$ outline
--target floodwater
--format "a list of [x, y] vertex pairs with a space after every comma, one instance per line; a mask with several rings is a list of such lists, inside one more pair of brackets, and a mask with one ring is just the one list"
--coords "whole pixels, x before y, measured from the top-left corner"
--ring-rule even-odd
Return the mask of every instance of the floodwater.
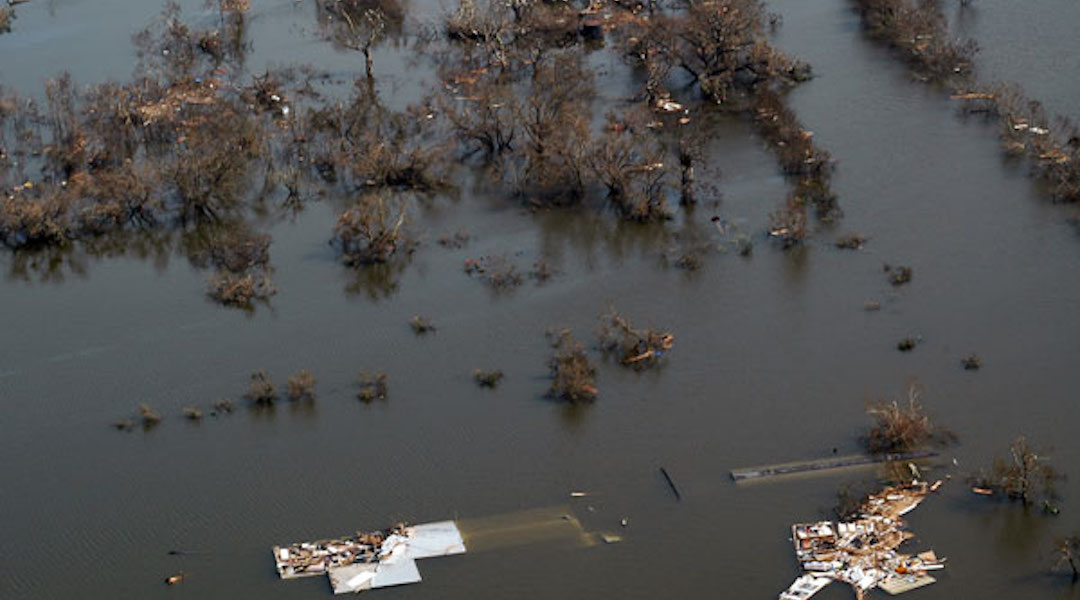
[[[793, 109], [839, 162], [835, 185], [846, 217], [832, 228], [815, 231], [804, 248], [784, 253], [759, 237], [751, 258], [718, 253], [693, 275], [661, 266], [665, 243], [654, 229], [617, 224], [614, 215], [583, 211], [530, 213], [505, 200], [467, 193], [426, 203], [418, 216], [428, 240], [393, 280], [353, 276], [326, 245], [338, 206], [315, 203], [297, 217], [267, 221], [278, 295], [250, 314], [217, 306], [204, 297], [204, 276], [178, 255], [74, 257], [56, 272], [21, 270], [9, 252], [0, 255], [0, 598], [325, 598], [331, 593], [323, 578], [281, 583], [274, 574], [270, 546], [410, 521], [484, 517], [565, 503], [572, 489], [591, 493], [572, 502], [587, 526], [621, 532], [626, 542], [590, 548], [540, 543], [424, 562], [422, 585], [375, 592], [388, 598], [772, 598], [798, 574], [788, 539], [790, 523], [824, 516], [845, 483], [873, 480], [869, 470], [735, 486], [727, 475], [733, 468], [857, 451], [867, 399], [899, 394], [918, 379], [930, 412], [960, 436], [932, 476], [953, 475], [943, 489], [909, 516], [918, 547], [950, 558], [938, 584], [914, 593], [920, 598], [1079, 598], [1080, 587], [1049, 573], [1052, 538], [1080, 530], [1077, 370], [1080, 359], [1080, 234], [1066, 221], [1077, 209], [1048, 203], [1020, 167], [1001, 159], [994, 127], [958, 118], [946, 94], [912, 80], [898, 60], [864, 38], [846, 1], [773, 2], [785, 19], [776, 43], [812, 63], [819, 77], [791, 92]], [[40, 93], [43, 78], [68, 68], [80, 83], [129, 76], [135, 63], [127, 37], [159, 12], [150, 2], [36, 0], [18, 7], [13, 33], [0, 35], [0, 84], [27, 94]], [[1055, 111], [1080, 118], [1080, 42], [1070, 25], [1080, 22], [1080, 5], [1064, 0], [1024, 4], [981, 0], [956, 24], [982, 45], [981, 78], [1015, 80]], [[672, 330], [677, 342], [663, 370], [638, 374], [601, 363], [596, 404], [575, 408], [546, 401], [546, 328], [571, 325], [584, 341], [611, 301], [630, 319]], [[723, 199], [667, 226], [706, 229], [715, 213], [757, 236], [787, 190], [771, 156], [745, 123], [718, 126], [714, 158]], [[990, 462], [1023, 432], [1067, 473], [1056, 518], [972, 496], [962, 481], [964, 474]], [[357, 72], [362, 59], [328, 49], [314, 34], [314, 9], [308, 2], [254, 2], [250, 68], [314, 61], [330, 71]], [[189, 425], [180, 416], [181, 407], [241, 395], [251, 370], [266, 369], [278, 383], [305, 367], [320, 380], [314, 409], [247, 410]], [[461, 271], [464, 258], [504, 253], [525, 269], [542, 257], [560, 270], [550, 282], [496, 294]], [[375, 56], [383, 97], [415, 95], [423, 68], [384, 48]], [[353, 382], [358, 369], [386, 370], [391, 383], [388, 402], [357, 403]], [[116, 432], [108, 424], [131, 413], [146, 401], [168, 417], [151, 431]], [[469, 374], [477, 368], [501, 368], [508, 376], [494, 391], [478, 389]], [[883, 262], [914, 267], [913, 283], [893, 289], [882, 271]], [[442, 249], [433, 239], [465, 226], [475, 238], [465, 249]], [[830, 241], [844, 231], [871, 237], [862, 252], [837, 251]], [[430, 316], [439, 331], [415, 337], [406, 323], [414, 313]], [[657, 471], [665, 465], [684, 496], [678, 503]], [[964, 372], [959, 358], [976, 352], [984, 369]], [[896, 352], [897, 339], [922, 336], [913, 353]], [[189, 577], [170, 589], [160, 580], [181, 570]], [[835, 585], [820, 598], [849, 598], [852, 592]], [[881, 301], [881, 312], [863, 311], [868, 299]], [[413, 6], [413, 13], [431, 14], [438, 6]]]

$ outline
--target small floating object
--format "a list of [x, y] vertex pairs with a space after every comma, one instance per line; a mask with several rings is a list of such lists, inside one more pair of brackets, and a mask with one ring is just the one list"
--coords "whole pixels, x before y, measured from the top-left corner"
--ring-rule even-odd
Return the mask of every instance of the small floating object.
[[984, 495], [988, 496], [994, 494], [993, 490], [987, 488], [977, 487], [972, 487], [972, 492], [980, 495]]
[[572, 491], [570, 494], [571, 497], [576, 498], [584, 497], [588, 495], [588, 493], [587, 492], [579, 491]]
[[185, 576], [183, 572], [169, 576], [163, 581], [168, 585], [175, 585], [180, 583], [184, 580]]

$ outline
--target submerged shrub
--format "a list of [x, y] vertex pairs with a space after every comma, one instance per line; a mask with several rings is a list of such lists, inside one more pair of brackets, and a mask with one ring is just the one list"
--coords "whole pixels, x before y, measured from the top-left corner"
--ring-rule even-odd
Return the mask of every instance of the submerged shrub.
[[362, 371], [358, 374], [357, 383], [360, 389], [357, 395], [358, 399], [366, 403], [369, 403], [375, 400], [386, 400], [388, 393], [388, 375], [384, 372], [377, 372], [371, 373], [367, 371]]
[[946, 442], [954, 438], [953, 434], [936, 426], [926, 414], [920, 401], [921, 390], [913, 383], [908, 390], [906, 401], [896, 400], [881, 400], [867, 406], [867, 414], [873, 418], [874, 422], [866, 439], [867, 448], [870, 452], [879, 453], [909, 452], [932, 442]]
[[549, 397], [574, 403], [594, 400], [598, 393], [595, 383], [595, 369], [589, 360], [582, 345], [573, 337], [570, 329], [566, 329], [553, 333], [549, 332], [548, 336], [555, 353], [548, 361], [551, 383], [548, 392]]
[[272, 405], [277, 398], [276, 387], [265, 371], [261, 370], [257, 370], [251, 374], [248, 389], [243, 396], [255, 405]]
[[343, 261], [350, 266], [387, 262], [401, 248], [408, 245], [404, 227], [406, 220], [406, 210], [403, 202], [399, 200], [392, 205], [382, 195], [364, 196], [353, 206], [340, 215], [335, 226], [333, 241], [339, 250]]
[[659, 364], [666, 353], [671, 349], [674, 337], [670, 333], [657, 330], [650, 327], [643, 330], [636, 329], [612, 307], [609, 312], [601, 316], [597, 331], [602, 350], [615, 356], [622, 365], [640, 370]]
[[311, 401], [315, 399], [315, 392], [316, 378], [310, 371], [303, 369], [288, 378], [287, 383], [287, 396], [290, 401]]
[[472, 374], [474, 379], [480, 387], [495, 388], [504, 377], [503, 371], [498, 369], [492, 370], [487, 370], [475, 369]]

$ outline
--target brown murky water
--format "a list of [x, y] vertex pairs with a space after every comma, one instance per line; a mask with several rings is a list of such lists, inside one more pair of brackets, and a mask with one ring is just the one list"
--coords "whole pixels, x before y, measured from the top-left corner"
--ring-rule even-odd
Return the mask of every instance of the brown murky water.
[[[422, 585], [377, 592], [389, 598], [774, 597], [798, 573], [787, 540], [789, 523], [825, 514], [841, 484], [873, 477], [868, 471], [736, 486], [727, 475], [735, 467], [856, 451], [865, 399], [901, 392], [913, 377], [924, 384], [929, 410], [961, 437], [943, 456], [954, 478], [989, 461], [1019, 432], [1053, 451], [1053, 462], [1074, 477], [1062, 483], [1060, 517], [982, 501], [955, 480], [909, 516], [919, 544], [949, 558], [949, 569], [919, 598], [1080, 598], [1080, 587], [1048, 574], [1051, 538], [1080, 529], [1076, 384], [1080, 347], [1080, 235], [1065, 219], [1076, 209], [1046, 203], [1021, 168], [1002, 161], [993, 127], [958, 119], [946, 95], [916, 82], [886, 52], [866, 41], [845, 1], [772, 3], [785, 18], [776, 43], [813, 64], [819, 77], [792, 92], [793, 108], [839, 162], [835, 185], [846, 216], [833, 230], [818, 231], [804, 248], [785, 253], [759, 239], [751, 258], [719, 254], [693, 275], [662, 267], [660, 233], [587, 212], [528, 212], [503, 200], [472, 195], [433, 201], [418, 216], [429, 240], [391, 283], [353, 278], [326, 245], [336, 208], [316, 203], [296, 218], [268, 222], [279, 294], [252, 314], [220, 308], [203, 297], [204, 277], [181, 258], [80, 257], [47, 277], [40, 268], [22, 272], [9, 253], [0, 254], [0, 482], [0, 598], [329, 598], [325, 580], [280, 583], [273, 572], [270, 545], [409, 521], [493, 515], [566, 502], [570, 489], [592, 493], [575, 504], [595, 528], [617, 528], [628, 517], [624, 544], [587, 548], [542, 544], [425, 562]], [[0, 84], [37, 94], [45, 77], [68, 68], [81, 83], [128, 76], [134, 63], [128, 38], [161, 8], [129, 0], [97, 2], [35, 0], [19, 7], [14, 32], [0, 36]], [[1064, 0], [1026, 4], [982, 0], [955, 24], [982, 44], [981, 77], [1016, 80], [1056, 112], [1080, 117], [1080, 40], [1069, 25], [1080, 22], [1080, 5]], [[595, 319], [613, 300], [626, 316], [673, 330], [677, 345], [662, 371], [637, 374], [603, 364], [596, 404], [576, 410], [544, 400], [547, 327], [569, 325], [588, 340]], [[773, 159], [746, 125], [738, 121], [718, 126], [713, 168], [722, 171], [723, 202], [667, 226], [705, 228], [716, 213], [755, 236], [786, 191]], [[313, 8], [304, 2], [255, 2], [250, 69], [307, 61], [344, 74], [362, 68], [360, 57], [331, 51], [311, 35]], [[279, 382], [303, 367], [317, 374], [319, 398], [313, 410], [240, 411], [195, 425], [181, 421], [180, 407], [242, 394], [250, 370], [264, 368]], [[505, 253], [524, 268], [544, 257], [561, 271], [551, 282], [498, 295], [461, 273], [464, 258]], [[375, 57], [383, 96], [414, 97], [424, 71], [384, 48]], [[166, 423], [149, 432], [118, 433], [107, 426], [144, 400], [168, 415]], [[362, 405], [351, 385], [359, 368], [386, 370], [391, 381], [389, 402]], [[479, 390], [468, 375], [476, 368], [501, 368], [508, 376], [495, 391]], [[880, 271], [884, 262], [913, 266], [913, 283], [893, 289]], [[865, 251], [834, 250], [833, 234], [850, 231], [871, 237]], [[465, 249], [447, 250], [433, 240], [464, 226], [476, 237]], [[429, 315], [440, 329], [416, 338], [406, 323], [413, 314]], [[897, 353], [894, 343], [908, 334], [924, 338], [913, 353]], [[684, 494], [677, 503], [657, 470], [664, 464]], [[984, 359], [982, 371], [963, 371], [959, 359], [974, 351]], [[190, 575], [183, 585], [166, 589], [160, 578], [181, 569]], [[881, 312], [862, 311], [867, 299], [880, 300]], [[836, 585], [822, 599], [851, 597]]]

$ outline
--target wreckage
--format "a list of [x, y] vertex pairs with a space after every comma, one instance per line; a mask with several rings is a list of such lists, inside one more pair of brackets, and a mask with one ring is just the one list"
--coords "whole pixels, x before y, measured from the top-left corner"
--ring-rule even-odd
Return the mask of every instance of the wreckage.
[[[356, 593], [366, 590], [421, 582], [421, 577], [415, 561], [426, 558], [487, 551], [536, 543], [568, 543], [579, 548], [619, 542], [621, 537], [611, 532], [586, 532], [569, 505], [555, 505], [478, 518], [441, 521], [411, 526], [399, 524], [385, 530], [366, 532], [361, 531], [349, 536], [273, 547], [272, 551], [278, 574], [284, 580], [327, 575], [335, 594]], [[584, 492], [573, 492], [570, 497], [584, 497]]]
[[905, 528], [902, 516], [917, 507], [928, 493], [936, 491], [942, 481], [930, 485], [916, 480], [910, 483], [887, 488], [879, 493], [870, 495], [859, 508], [856, 518], [841, 522], [825, 521], [792, 525], [792, 540], [796, 556], [806, 574], [797, 578], [793, 584], [779, 596], [780, 600], [805, 600], [836, 580], [851, 585], [860, 600], [864, 598], [867, 590], [877, 587], [891, 594], [897, 594], [936, 582], [927, 572], [944, 568], [945, 559], [938, 559], [933, 551], [910, 555], [897, 552], [898, 546], [915, 536]]
[[355, 536], [293, 544], [285, 547], [275, 546], [273, 550], [277, 570], [282, 580], [323, 575], [328, 575], [335, 594], [355, 593], [368, 589], [415, 583], [422, 580], [415, 562], [417, 559], [466, 553], [466, 549], [460, 531], [452, 520], [412, 526], [398, 525], [386, 530], [365, 533], [359, 531]]

